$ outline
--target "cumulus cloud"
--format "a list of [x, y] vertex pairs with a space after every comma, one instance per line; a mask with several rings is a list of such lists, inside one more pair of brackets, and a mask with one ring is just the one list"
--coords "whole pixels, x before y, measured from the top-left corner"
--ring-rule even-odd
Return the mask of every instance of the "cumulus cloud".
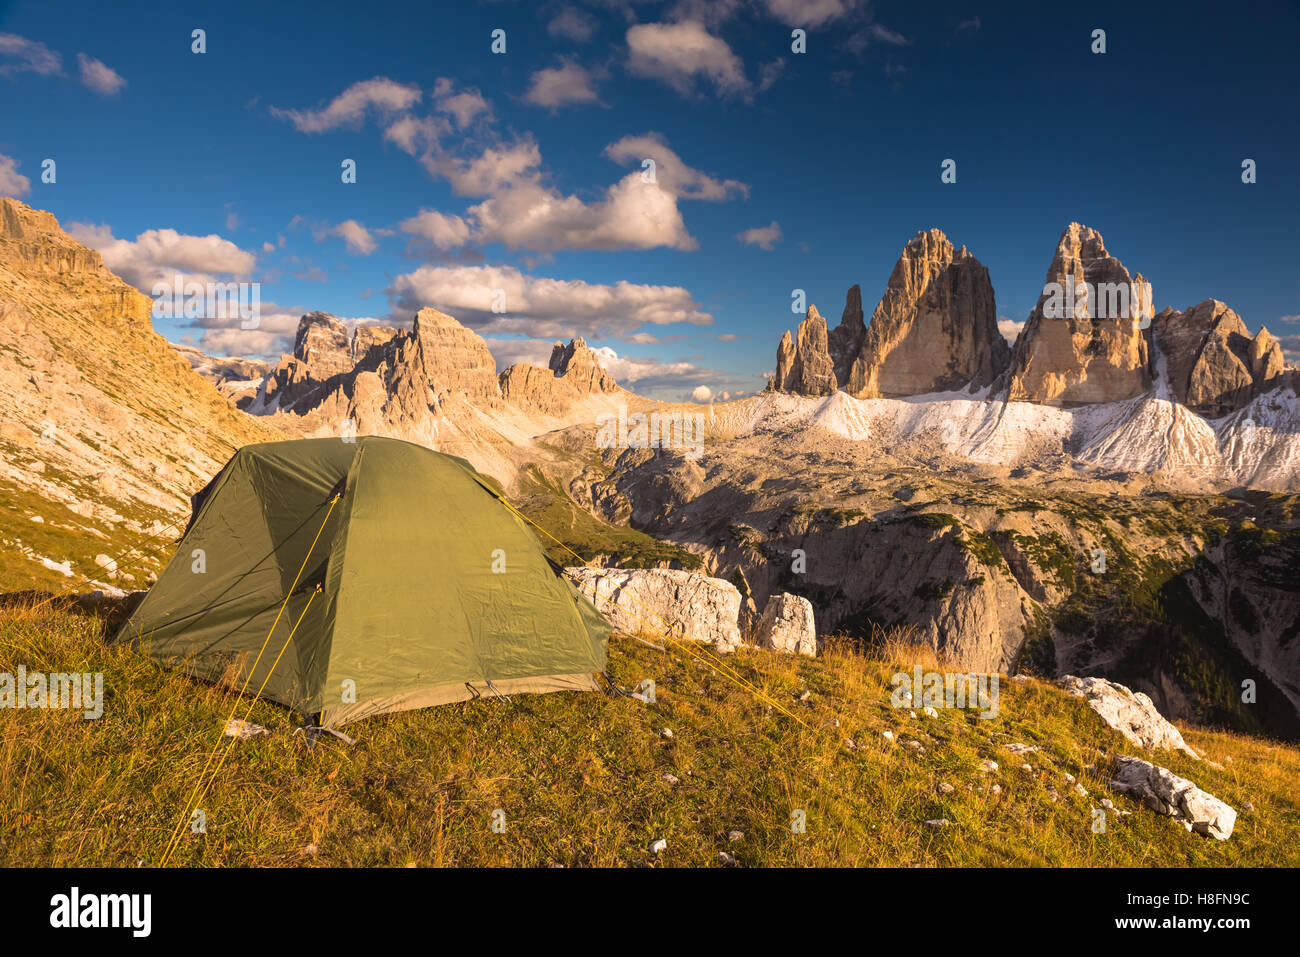
[[470, 88], [457, 92], [451, 79], [445, 77], [436, 79], [433, 95], [436, 108], [454, 118], [458, 127], [462, 129], [466, 127], [481, 114], [490, 114], [489, 104], [477, 89]]
[[134, 241], [114, 237], [109, 226], [70, 222], [65, 229], [74, 239], [100, 252], [105, 265], [128, 282], [149, 294], [154, 284], [161, 281], [170, 282], [178, 272], [199, 282], [213, 276], [243, 277], [251, 274], [256, 264], [256, 254], [241, 249], [234, 243], [215, 234], [204, 236], [182, 234], [173, 229], [152, 229], [139, 234]]
[[771, 15], [792, 27], [818, 27], [846, 16], [861, 6], [858, 0], [766, 0], [767, 9]]
[[1008, 342], [1013, 344], [1024, 326], [1024, 321], [1018, 321], [1006, 316], [999, 316], [997, 325], [999, 331]]
[[696, 91], [698, 79], [705, 79], [723, 96], [747, 95], [750, 88], [741, 60], [724, 40], [709, 33], [699, 21], [639, 24], [627, 29], [626, 40], [629, 49], [628, 70], [637, 75], [660, 80], [682, 94], [690, 94]]
[[512, 249], [524, 248], [545, 253], [565, 249], [607, 250], [648, 249], [661, 246], [685, 250], [695, 249], [699, 245], [687, 230], [674, 195], [656, 183], [645, 183], [637, 171], [608, 188], [600, 200], [587, 202], [574, 195], [565, 195], [540, 183], [522, 183], [503, 189], [468, 210], [476, 222], [475, 236], [483, 242], [500, 242]]
[[404, 233], [426, 241], [439, 250], [448, 250], [462, 246], [469, 241], [470, 231], [469, 225], [461, 216], [444, 214], [436, 210], [422, 208], [416, 215], [400, 222], [397, 227]]
[[337, 224], [330, 230], [330, 234], [344, 239], [348, 252], [357, 255], [369, 255], [377, 249], [378, 244], [370, 231], [353, 218]]
[[[713, 320], [683, 287], [635, 284], [623, 280], [611, 285], [529, 276], [510, 266], [427, 265], [398, 277], [386, 292], [398, 315], [410, 314], [427, 305], [438, 308], [484, 334], [565, 337], [582, 335], [593, 339], [634, 330], [646, 325], [661, 325], [674, 323], [711, 324]], [[493, 305], [501, 302], [504, 293], [504, 313], [492, 312]]]
[[766, 251], [773, 251], [776, 244], [782, 240], [783, 234], [778, 222], [774, 220], [768, 226], [751, 228], [740, 232], [736, 234], [736, 239], [746, 245], [754, 245]]
[[643, 134], [626, 136], [606, 147], [605, 154], [613, 161], [626, 164], [630, 161], [639, 166], [646, 157], [655, 161], [655, 179], [665, 190], [683, 199], [724, 200], [736, 195], [748, 198], [749, 186], [742, 182], [729, 179], [719, 180], [689, 166], [669, 147], [667, 141], [655, 131]]
[[301, 133], [320, 133], [344, 126], [359, 124], [368, 113], [377, 112], [388, 116], [408, 110], [421, 99], [421, 91], [416, 84], [401, 84], [384, 77], [376, 77], [352, 85], [323, 107], [313, 110], [294, 110], [271, 107], [271, 114], [290, 121]]
[[30, 188], [30, 179], [17, 171], [18, 162], [12, 158], [0, 153], [0, 195], [18, 198], [26, 195]]
[[83, 84], [94, 91], [107, 96], [116, 96], [126, 84], [126, 80], [122, 76], [99, 60], [82, 53], [78, 53], [77, 58], [80, 70], [80, 77]]
[[590, 15], [576, 7], [568, 6], [561, 9], [559, 13], [548, 22], [547, 31], [553, 37], [566, 39], [583, 44], [591, 39], [596, 29], [596, 22]]
[[61, 73], [62, 60], [59, 54], [51, 50], [43, 43], [31, 40], [16, 34], [0, 33], [0, 58], [4, 58], [0, 65], [0, 75], [9, 75], [20, 72], [29, 71], [45, 75]]
[[572, 104], [599, 103], [599, 98], [595, 89], [592, 75], [587, 69], [573, 62], [566, 62], [557, 67], [542, 69], [532, 74], [529, 88], [524, 98], [526, 102], [553, 109]]
[[694, 401], [698, 403], [708, 403], [712, 401], [714, 397], [713, 390], [706, 385], [699, 385], [692, 391], [691, 396]]
[[407, 115], [399, 118], [390, 123], [384, 131], [384, 139], [392, 142], [409, 155], [415, 156], [430, 151], [436, 147], [440, 137], [451, 132], [450, 123], [444, 119], [436, 117], [418, 117]]

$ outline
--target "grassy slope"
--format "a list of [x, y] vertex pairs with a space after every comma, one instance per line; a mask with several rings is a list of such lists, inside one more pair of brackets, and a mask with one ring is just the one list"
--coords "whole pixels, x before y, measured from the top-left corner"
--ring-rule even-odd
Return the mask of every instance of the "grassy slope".
[[[200, 865], [716, 865], [724, 848], [743, 865], [1300, 865], [1300, 752], [1263, 740], [1184, 728], [1188, 742], [1225, 765], [1221, 771], [1172, 753], [1147, 755], [1235, 806], [1241, 815], [1229, 842], [1202, 839], [1105, 787], [1109, 756], [1134, 750], [1081, 703], [1046, 683], [1003, 681], [997, 719], [941, 709], [938, 719], [913, 719], [888, 705], [890, 666], [835, 647], [817, 661], [744, 650], [727, 663], [807, 724], [781, 714], [682, 653], [662, 653], [617, 635], [610, 647], [610, 672], [625, 687], [645, 677], [657, 680], [657, 705], [587, 693], [490, 699], [367, 720], [348, 729], [360, 740], [351, 748], [329, 738], [312, 753], [292, 733], [299, 721], [283, 709], [259, 702], [250, 716], [273, 734], [237, 744], [205, 802], [208, 834], [185, 837], [173, 863]], [[104, 671], [107, 702], [103, 719], [89, 722], [58, 711], [0, 711], [0, 865], [155, 864], [212, 748], [235, 701], [231, 693], [159, 670], [126, 648], [106, 646], [96, 621], [48, 609], [0, 612], [0, 670]], [[1090, 809], [1104, 795], [1132, 813], [1094, 835]], [[1042, 746], [1028, 773], [999, 745], [1012, 740]], [[882, 739], [885, 729], [925, 743], [924, 755]], [[791, 833], [790, 811], [806, 810], [807, 833]], [[1064, 773], [1077, 774], [1092, 798], [1079, 797], [1064, 781]], [[489, 828], [496, 807], [508, 815], [504, 835]], [[1002, 766], [993, 776], [976, 769], [985, 757]], [[647, 848], [658, 837], [669, 846], [657, 859]], [[952, 825], [937, 831], [923, 821], [942, 816]], [[975, 790], [997, 782], [1002, 794]]]

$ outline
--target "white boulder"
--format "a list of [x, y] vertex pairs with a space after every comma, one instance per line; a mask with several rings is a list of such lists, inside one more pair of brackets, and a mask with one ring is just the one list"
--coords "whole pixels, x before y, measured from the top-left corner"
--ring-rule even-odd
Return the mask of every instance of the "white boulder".
[[630, 634], [661, 638], [665, 635], [677, 640], [689, 640], [713, 644], [721, 652], [731, 652], [741, 642], [738, 621], [741, 599], [738, 589], [727, 581], [681, 570], [572, 567], [565, 572], [615, 629]]
[[1067, 692], [1082, 699], [1111, 727], [1119, 731], [1130, 742], [1144, 748], [1166, 748], [1179, 750], [1193, 758], [1199, 759], [1199, 755], [1185, 743], [1179, 731], [1159, 713], [1149, 696], [1143, 693], [1135, 693], [1123, 685], [1096, 677], [1081, 678], [1067, 674], [1061, 680], [1061, 684]]
[[1121, 756], [1117, 758], [1118, 770], [1110, 785], [1113, 789], [1141, 799], [1146, 806], [1159, 813], [1174, 817], [1190, 831], [1225, 841], [1231, 836], [1236, 820], [1236, 811], [1224, 802], [1198, 788], [1191, 782], [1174, 774], [1168, 770], [1136, 757]]
[[813, 607], [807, 599], [788, 593], [781, 593], [772, 596], [767, 603], [754, 635], [754, 643], [761, 647], [783, 652], [815, 656], [817, 652], [817, 640]]

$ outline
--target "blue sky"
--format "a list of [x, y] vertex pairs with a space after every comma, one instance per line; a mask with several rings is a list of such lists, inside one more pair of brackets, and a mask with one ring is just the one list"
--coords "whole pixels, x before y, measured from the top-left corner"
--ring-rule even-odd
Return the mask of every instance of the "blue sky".
[[[585, 334], [623, 384], [663, 399], [761, 389], [797, 287], [835, 324], [848, 286], [860, 282], [870, 312], [905, 241], [935, 225], [989, 268], [1001, 316], [1022, 321], [1035, 303], [1060, 230], [1074, 219], [1101, 230], [1112, 253], [1152, 281], [1157, 309], [1218, 298], [1300, 354], [1299, 121], [1294, 45], [1300, 26], [1297, 4], [1271, 2], [1134, 12], [1129, 5], [897, 4], [815, 0], [601, 3], [222, 4], [192, 9], [0, 2], [0, 192], [48, 210], [142, 289], [170, 273], [260, 282], [264, 322], [254, 331], [229, 322], [155, 321], [162, 334], [222, 354], [277, 354], [289, 347], [298, 314], [318, 308], [351, 319], [405, 322], [422, 303], [442, 308], [486, 336], [499, 361], [544, 360], [553, 339]], [[940, 182], [940, 163], [956, 160], [957, 183]], [[807, 29], [806, 53], [791, 52], [794, 27]], [[356, 160], [357, 183], [341, 183], [342, 160]], [[1256, 160], [1257, 183], [1240, 182], [1244, 158]], [[192, 53], [193, 29], [206, 30], [207, 53]], [[1106, 30], [1106, 54], [1090, 52], [1095, 28]], [[45, 158], [56, 160], [56, 183], [40, 181]], [[506, 53], [491, 53], [494, 29], [505, 30]], [[655, 159], [655, 183], [642, 181], [645, 158]], [[505, 291], [505, 313], [491, 311], [494, 290]]]

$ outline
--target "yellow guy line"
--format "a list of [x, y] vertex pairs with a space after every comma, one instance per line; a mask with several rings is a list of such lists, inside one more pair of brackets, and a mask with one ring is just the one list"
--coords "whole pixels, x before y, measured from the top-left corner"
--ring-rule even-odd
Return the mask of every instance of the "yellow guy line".
[[[292, 584], [289, 589], [237, 696], [229, 716], [222, 727], [222, 736], [226, 724], [233, 719], [238, 707], [239, 697], [245, 693], [258, 664], [309, 560], [340, 495], [336, 493], [330, 501], [330, 506]], [[222, 743], [220, 737], [209, 754], [194, 791], [189, 798], [167, 846], [162, 863], [166, 862], [183, 831], [183, 826], [197, 795], [214, 756]]]

